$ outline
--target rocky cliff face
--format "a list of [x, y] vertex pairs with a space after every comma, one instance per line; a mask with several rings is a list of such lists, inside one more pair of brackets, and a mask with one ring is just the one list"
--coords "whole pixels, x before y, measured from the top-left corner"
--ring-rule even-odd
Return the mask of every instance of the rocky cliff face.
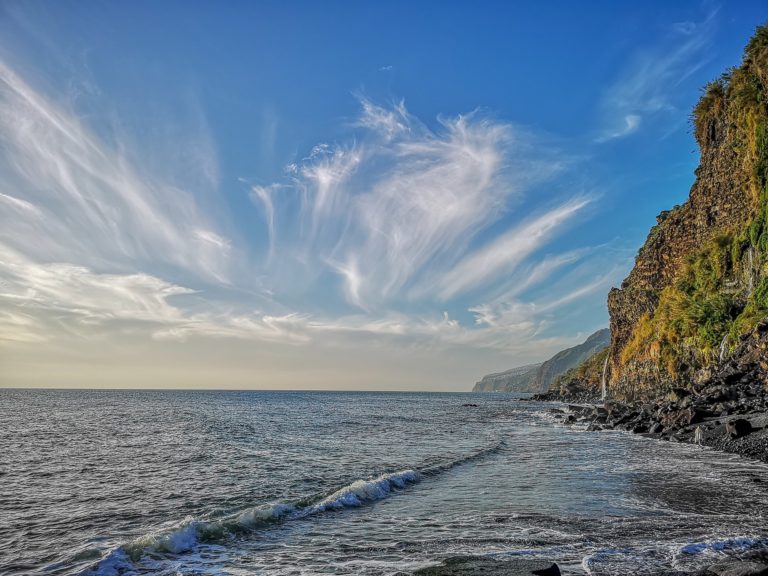
[[530, 364], [508, 370], [503, 372], [490, 374], [483, 377], [473, 388], [473, 392], [528, 392], [532, 383], [541, 364]]
[[619, 288], [610, 291], [608, 302], [612, 338], [609, 353], [609, 378], [611, 395], [626, 399], [650, 397], [681, 383], [691, 385], [708, 377], [714, 367], [768, 311], [768, 216], [768, 89], [768, 27], [760, 27], [746, 48], [743, 64], [708, 86], [692, 115], [701, 158], [689, 199], [682, 205], [661, 213], [636, 258], [635, 266]]
[[494, 374], [487, 375], [474, 386], [473, 391], [478, 392], [544, 392], [557, 377], [569, 370], [579, 365], [594, 354], [607, 347], [610, 341], [610, 334], [608, 329], [602, 329], [593, 334], [583, 343], [560, 352], [542, 364], [529, 365]]
[[555, 379], [569, 370], [579, 366], [589, 358], [607, 347], [610, 342], [610, 332], [607, 328], [598, 331], [589, 336], [586, 341], [581, 344], [560, 352], [542, 364], [537, 373], [531, 391], [537, 393], [546, 392]]

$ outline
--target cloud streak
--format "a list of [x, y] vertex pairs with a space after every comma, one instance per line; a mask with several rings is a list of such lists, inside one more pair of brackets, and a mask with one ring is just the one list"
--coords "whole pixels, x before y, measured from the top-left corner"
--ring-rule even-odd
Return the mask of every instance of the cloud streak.
[[[253, 189], [252, 196], [261, 208], [277, 245], [283, 252], [303, 254], [302, 261], [307, 267], [329, 268], [339, 275], [347, 302], [364, 310], [382, 308], [402, 300], [434, 298], [433, 286], [437, 277], [444, 299], [456, 295], [468, 287], [487, 286], [501, 269], [532, 254], [557, 234], [556, 225], [585, 204], [564, 200], [561, 207], [535, 221], [521, 215], [515, 237], [505, 237], [505, 244], [493, 246], [470, 262], [463, 262], [479, 235], [503, 218], [509, 218], [512, 205], [521, 201], [527, 191], [561, 173], [569, 160], [544, 146], [537, 148], [534, 137], [520, 129], [473, 114], [441, 119], [436, 129], [431, 129], [410, 114], [402, 101], [387, 109], [362, 98], [360, 116], [353, 125], [362, 131], [351, 144], [318, 145], [305, 161], [291, 168], [292, 181]], [[291, 202], [300, 197], [299, 219], [289, 217], [298, 212], [289, 208], [279, 211], [289, 219], [277, 220], [272, 189], [281, 185], [281, 202]], [[476, 274], [472, 280], [456, 280], [463, 270]], [[500, 257], [503, 250], [518, 257]], [[527, 242], [525, 249], [511, 244]], [[486, 263], [480, 271], [479, 259]]]
[[444, 313], [438, 316], [414, 316], [390, 312], [378, 317], [365, 314], [349, 315], [332, 318], [293, 313], [278, 314], [229, 310], [217, 311], [206, 306], [197, 311], [180, 299], [197, 299], [201, 296], [195, 291], [147, 274], [101, 274], [85, 267], [66, 264], [38, 264], [7, 246], [0, 245], [0, 272], [4, 279], [0, 287], [0, 341], [30, 342], [45, 341], [47, 336], [63, 332], [70, 338], [92, 339], [115, 333], [130, 334], [148, 333], [158, 341], [183, 341], [194, 338], [257, 340], [291, 345], [314, 343], [350, 345], [360, 342], [360, 337], [383, 339], [392, 343], [405, 342], [421, 346], [477, 346], [486, 348], [507, 349], [514, 339], [527, 342], [541, 324], [536, 315], [537, 310], [555, 311], [569, 301], [578, 299], [605, 283], [605, 278], [575, 290], [568, 296], [544, 305], [533, 303], [506, 303], [493, 309], [488, 305], [473, 310], [479, 318], [485, 313], [485, 331], [464, 326]]
[[[184, 269], [210, 281], [226, 282], [229, 274], [230, 244], [201, 211], [192, 193], [139, 171], [120, 147], [109, 146], [88, 130], [73, 113], [43, 97], [4, 62], [0, 61], [0, 188], [0, 241], [35, 255], [40, 260], [74, 261], [106, 268], [136, 268], [159, 261]], [[209, 182], [213, 171], [211, 162], [200, 163]], [[28, 212], [28, 218], [18, 218], [19, 210]]]
[[592, 201], [586, 197], [572, 200], [505, 233], [491, 243], [468, 255], [440, 279], [438, 283], [441, 288], [440, 296], [445, 300], [457, 294], [486, 283], [498, 275], [512, 273], [518, 265], [543, 245], [555, 234], [562, 230], [563, 225]]
[[[403, 347], [522, 350], [534, 343], [572, 342], [543, 335], [541, 330], [562, 304], [521, 298], [520, 294], [560, 270], [588, 264], [581, 251], [551, 252], [553, 242], [590, 204], [592, 196], [565, 196], [548, 187], [568, 169], [570, 158], [524, 129], [475, 113], [438, 119], [431, 127], [411, 114], [403, 102], [382, 107], [363, 97], [347, 139], [333, 145], [317, 144], [305, 158], [287, 167], [285, 180], [265, 185], [247, 184], [259, 229], [237, 234], [211, 219], [201, 199], [215, 194], [218, 174], [212, 142], [190, 142], [183, 166], [199, 165], [198, 177], [162, 178], [136, 161], [139, 157], [119, 134], [100, 138], [71, 108], [42, 96], [4, 62], [0, 64], [0, 340], [15, 345], [53, 340], [74, 341], [133, 335], [168, 343], [199, 339], [261, 341], [288, 345], [357, 346], [365, 342]], [[232, 274], [236, 258], [251, 251], [262, 253], [248, 273]], [[534, 190], [550, 209], [533, 212], [525, 203]], [[572, 292], [569, 303], [592, 292]], [[264, 285], [255, 287], [243, 279], [255, 277]], [[261, 289], [273, 299], [255, 296]]]
[[700, 22], [681, 22], [671, 26], [665, 41], [651, 49], [638, 50], [617, 81], [605, 93], [602, 104], [605, 127], [594, 141], [601, 143], [623, 138], [638, 132], [644, 119], [672, 112], [678, 112], [677, 105], [672, 96], [675, 92], [674, 88], [707, 63], [707, 48], [711, 43], [715, 26], [716, 11], [710, 13]]

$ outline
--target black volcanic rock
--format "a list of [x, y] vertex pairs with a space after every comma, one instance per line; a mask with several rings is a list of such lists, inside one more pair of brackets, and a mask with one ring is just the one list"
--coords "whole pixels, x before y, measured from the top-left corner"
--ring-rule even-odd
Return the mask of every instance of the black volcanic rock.
[[750, 421], [742, 418], [739, 418], [726, 423], [725, 428], [726, 434], [732, 439], [736, 439], [745, 436], [753, 431], [753, 428]]

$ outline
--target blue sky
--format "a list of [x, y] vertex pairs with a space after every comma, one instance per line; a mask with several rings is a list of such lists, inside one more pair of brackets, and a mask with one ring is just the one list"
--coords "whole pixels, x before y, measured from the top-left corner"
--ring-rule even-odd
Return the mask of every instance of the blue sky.
[[765, 2], [484, 2], [386, 2], [4, 2], [0, 11], [0, 386], [157, 386], [289, 388], [465, 389], [486, 373], [545, 358], [607, 324], [606, 293], [625, 276], [657, 213], [685, 200], [698, 158], [688, 118], [702, 85], [739, 61], [749, 35], [768, 16]]

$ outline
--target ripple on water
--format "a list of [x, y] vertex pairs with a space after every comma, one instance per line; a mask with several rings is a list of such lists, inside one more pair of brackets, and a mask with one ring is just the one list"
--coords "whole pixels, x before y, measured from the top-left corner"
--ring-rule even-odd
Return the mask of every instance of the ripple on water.
[[556, 427], [547, 418], [545, 405], [518, 402], [504, 395], [318, 393], [5, 391], [0, 391], [0, 416], [8, 432], [0, 437], [0, 452], [8, 455], [0, 469], [3, 479], [0, 572], [19, 573], [45, 569], [51, 574], [72, 574], [95, 568], [102, 574], [248, 573], [295, 574], [303, 572], [376, 575], [411, 570], [456, 554], [491, 554], [554, 559], [577, 574], [640, 574], [659, 567], [686, 569], [768, 545], [766, 485], [766, 467], [690, 446], [660, 443], [622, 434], [601, 434]]

